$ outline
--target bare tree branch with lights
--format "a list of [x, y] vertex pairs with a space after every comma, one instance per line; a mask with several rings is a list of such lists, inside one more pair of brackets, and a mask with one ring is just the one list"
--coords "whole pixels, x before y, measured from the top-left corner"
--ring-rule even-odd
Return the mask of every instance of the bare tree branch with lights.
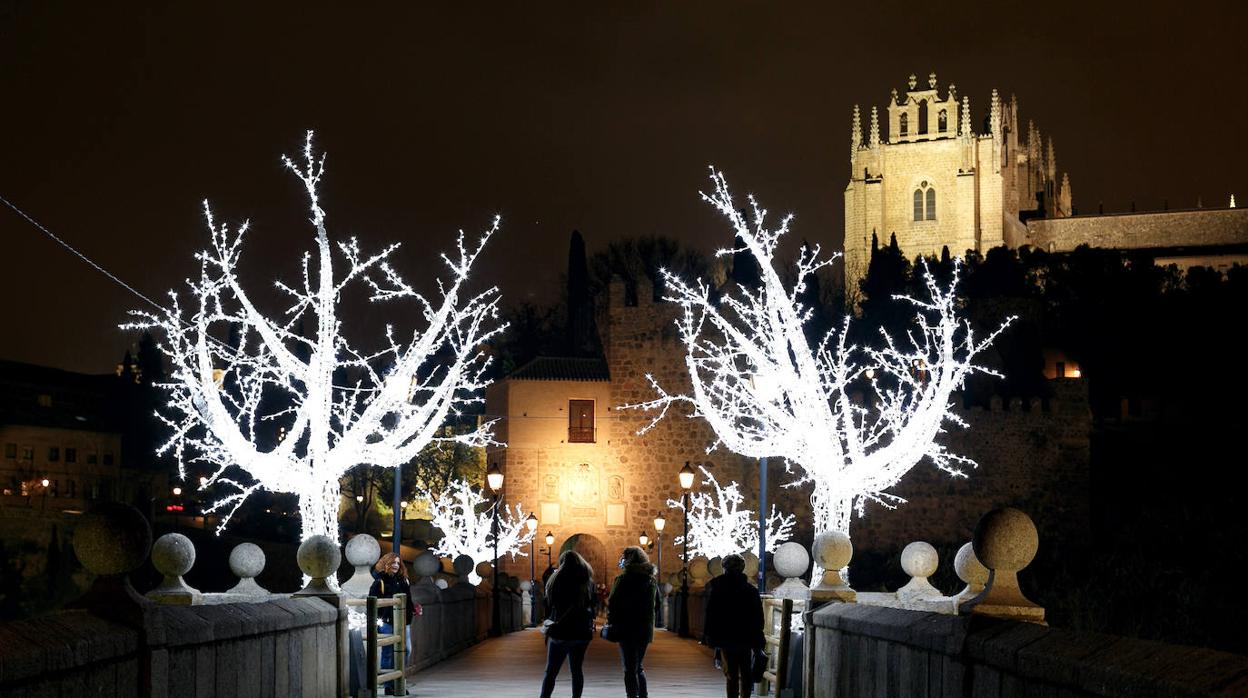
[[[453, 480], [437, 496], [427, 495], [430, 503], [431, 523], [443, 533], [442, 539], [431, 549], [434, 554], [451, 558], [466, 554], [476, 563], [492, 560], [494, 547], [493, 526], [493, 504], [481, 491], [461, 480]], [[516, 555], [527, 556], [525, 549], [535, 535], [535, 531], [529, 531], [525, 525], [526, 514], [518, 502], [512, 509], [504, 505], [499, 514], [498, 552], [500, 557], [506, 555], [514, 559]], [[481, 580], [473, 571], [469, 576], [474, 585]]]
[[736, 205], [722, 173], [712, 169], [713, 192], [701, 196], [731, 222], [741, 247], [717, 252], [721, 256], [747, 252], [759, 263], [761, 278], [757, 288], [741, 288], [716, 300], [704, 280], [688, 281], [665, 271], [665, 299], [679, 304], [683, 311], [677, 321], [692, 389], [689, 394], [671, 394], [651, 376], [647, 376], [658, 398], [626, 407], [655, 413], [642, 434], [663, 419], [674, 405], [690, 405], [692, 416], [707, 420], [718, 440], [707, 451], [720, 445], [751, 458], [782, 457], [797, 477], [788, 487], [811, 484], [815, 532], [848, 531], [851, 514], [871, 500], [891, 509], [904, 500], [887, 491], [924, 458], [953, 477], [965, 477], [975, 462], [948, 450], [939, 442], [948, 425], [967, 426], [952, 410], [952, 394], [974, 373], [998, 374], [972, 362], [1006, 328], [1012, 317], [982, 340], [959, 314], [956, 292], [960, 264], [955, 264], [952, 281], [946, 289], [923, 267], [927, 298], [896, 296], [895, 300], [914, 309], [914, 323], [903, 339], [882, 332], [877, 347], [848, 344], [849, 320], [812, 346], [803, 328], [813, 310], [800, 303], [808, 278], [834, 261], [837, 255], [820, 259], [819, 246], [800, 250], [791, 287], [786, 288], [774, 260], [779, 241], [790, 230], [791, 214], [773, 228], [766, 227], [767, 212], [749, 196], [750, 221]]
[[[702, 484], [710, 487], [712, 491], [697, 491], [689, 493], [688, 524], [690, 553], [710, 558], [756, 551], [759, 546], [759, 523], [752, 510], [739, 508], [744, 500], [737, 481], [721, 488], [715, 476], [702, 466], [698, 466], [705, 478]], [[790, 537], [795, 520], [793, 515], [783, 515], [773, 506], [767, 521], [767, 551], [773, 551], [782, 542]], [[669, 508], [685, 509], [682, 502], [670, 499], [666, 502]], [[674, 545], [682, 545], [685, 536], [676, 536]]]
[[[453, 441], [476, 447], [493, 443], [491, 422], [468, 433], [446, 434], [441, 425], [469, 404], [479, 402], [488, 360], [482, 344], [503, 329], [498, 320], [499, 290], [468, 292], [469, 272], [487, 241], [499, 228], [499, 218], [470, 246], [461, 230], [454, 255], [441, 255], [449, 274], [438, 281], [438, 296], [426, 297], [407, 284], [390, 264], [398, 243], [366, 256], [355, 239], [331, 244], [317, 190], [325, 169], [325, 156], [316, 154], [308, 131], [301, 163], [283, 156], [282, 162], [302, 183], [308, 198], [317, 248], [302, 257], [302, 285], [275, 284], [290, 303], [278, 319], [264, 315], [241, 285], [238, 272], [247, 222], [235, 229], [216, 220], [206, 200], [204, 212], [212, 246], [198, 255], [200, 277], [187, 281], [195, 310], [185, 316], [180, 295], [170, 291], [170, 305], [159, 312], [132, 311], [138, 319], [125, 327], [161, 330], [161, 349], [173, 364], [170, 379], [161, 385], [171, 396], [167, 412], [159, 416], [174, 432], [158, 451], [175, 453], [183, 479], [190, 465], [211, 471], [202, 487], [229, 490], [206, 511], [222, 513], [220, 532], [247, 497], [260, 490], [298, 494], [304, 539], [319, 533], [337, 541], [341, 476], [358, 465], [397, 467], [414, 459], [430, 442]], [[379, 349], [367, 351], [353, 347], [342, 331], [339, 304], [348, 287], [362, 287], [373, 301], [412, 300], [425, 327], [403, 335], [388, 325]], [[279, 424], [284, 438], [263, 438]], [[314, 328], [308, 337], [300, 330], [305, 317]]]

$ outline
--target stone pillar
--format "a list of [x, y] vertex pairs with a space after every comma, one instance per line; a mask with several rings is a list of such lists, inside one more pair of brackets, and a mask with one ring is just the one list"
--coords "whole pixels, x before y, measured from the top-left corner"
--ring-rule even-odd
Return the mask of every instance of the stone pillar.
[[310, 580], [306, 586], [291, 596], [319, 598], [334, 607], [338, 613], [337, 628], [336, 667], [337, 679], [335, 696], [346, 696], [349, 692], [349, 654], [351, 645], [349, 631], [348, 608], [335, 576], [342, 559], [338, 546], [327, 536], [315, 535], [302, 542], [297, 551], [297, 562], [301, 570]]
[[182, 577], [193, 567], [196, 556], [194, 545], [187, 536], [177, 533], [169, 533], [160, 537], [153, 546], [151, 553], [153, 565], [163, 576], [163, 580], [157, 587], [146, 594], [147, 598], [162, 604], [183, 605], [195, 605], [202, 602], [202, 593], [186, 584]]

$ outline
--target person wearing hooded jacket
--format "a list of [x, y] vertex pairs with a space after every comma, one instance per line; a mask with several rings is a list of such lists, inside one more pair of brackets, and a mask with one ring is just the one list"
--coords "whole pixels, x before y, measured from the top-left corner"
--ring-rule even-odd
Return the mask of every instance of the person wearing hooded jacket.
[[626, 694], [629, 698], [647, 698], [648, 694], [643, 665], [644, 656], [649, 643], [653, 640], [654, 621], [660, 612], [661, 601], [654, 569], [644, 551], [637, 547], [629, 547], [624, 550], [618, 563], [623, 572], [615, 578], [607, 601], [608, 623], [613, 641], [618, 641], [623, 665]]
[[545, 588], [545, 597], [551, 623], [546, 626], [547, 660], [540, 698], [550, 698], [554, 689], [555, 681], [565, 659], [570, 663], [573, 698], [580, 698], [584, 687], [583, 661], [594, 632], [595, 602], [594, 582], [590, 565], [575, 551], [567, 550], [560, 555], [558, 568], [551, 574]]
[[744, 573], [745, 562], [741, 555], [731, 554], [723, 558], [724, 572], [707, 584], [703, 642], [719, 651], [726, 680], [726, 695], [730, 698], [749, 698], [753, 685], [752, 669], [754, 652], [764, 649], [762, 602], [758, 591], [750, 582]]

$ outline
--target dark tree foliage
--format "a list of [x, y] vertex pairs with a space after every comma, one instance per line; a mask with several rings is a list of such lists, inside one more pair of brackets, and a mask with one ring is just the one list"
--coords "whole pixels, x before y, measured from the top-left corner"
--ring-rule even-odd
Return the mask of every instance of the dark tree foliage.
[[644, 281], [652, 286], [653, 300], [660, 300], [663, 294], [661, 269], [666, 269], [687, 278], [706, 278], [710, 269], [709, 259], [700, 251], [685, 247], [680, 242], [668, 237], [653, 235], [621, 239], [609, 243], [606, 248], [593, 254], [589, 264], [591, 288], [597, 298], [605, 299], [611, 278], [618, 275], [625, 284], [626, 303], [633, 304], [637, 302], [638, 283]]
[[530, 302], [525, 302], [507, 310], [504, 319], [508, 324], [507, 328], [492, 344], [494, 360], [490, 367], [492, 377], [496, 380], [510, 373], [538, 356], [561, 354], [565, 346], [566, 333], [564, 329], [562, 305], [543, 307]]

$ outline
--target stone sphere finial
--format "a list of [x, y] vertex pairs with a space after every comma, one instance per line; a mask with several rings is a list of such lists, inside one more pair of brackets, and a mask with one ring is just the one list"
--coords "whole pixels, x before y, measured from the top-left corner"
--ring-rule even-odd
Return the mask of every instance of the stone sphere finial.
[[475, 567], [475, 574], [483, 580], [489, 580], [492, 584], [493, 565], [487, 561], [479, 562]]
[[166, 576], [180, 577], [188, 572], [193, 567], [196, 557], [195, 547], [188, 537], [178, 533], [167, 533], [158, 538], [152, 547], [151, 553], [152, 563], [156, 570]]
[[757, 578], [759, 569], [759, 558], [754, 552], [748, 552], [743, 555], [745, 562], [745, 567], [744, 571], [748, 579], [754, 580]]
[[972, 546], [974, 556], [991, 572], [983, 591], [958, 606], [961, 612], [1040, 623], [1044, 623], [1044, 609], [1030, 600], [1022, 593], [1018, 580], [1018, 571], [1024, 569], [1034, 558], [1039, 545], [1038, 531], [1029, 516], [1018, 509], [1005, 508], [992, 511], [982, 517], [975, 528]]
[[253, 543], [245, 542], [236, 546], [231, 552], [228, 559], [228, 564], [232, 573], [241, 579], [256, 578], [263, 570], [266, 563], [266, 555], [260, 547]]
[[160, 537], [152, 547], [152, 561], [155, 568], [164, 575], [162, 582], [154, 589], [146, 594], [147, 597], [160, 603], [189, 605], [198, 603], [202, 596], [199, 591], [186, 584], [182, 577], [193, 567], [196, 557], [194, 545], [187, 536], [177, 533], [168, 533]]
[[311, 578], [308, 584], [293, 596], [308, 596], [339, 595], [335, 574], [342, 560], [342, 555], [337, 544], [326, 535], [314, 535], [303, 541], [297, 551], [297, 563], [303, 573]]
[[354, 567], [372, 566], [381, 558], [381, 548], [379, 543], [373, 536], [366, 534], [358, 534], [350, 539], [345, 546], [345, 553], [348, 563]]
[[709, 562], [706, 557], [699, 555], [690, 560], [688, 568], [691, 582], [695, 586], [701, 586], [706, 582], [709, 576]]
[[711, 577], [717, 577], [723, 574], [724, 570], [723, 561], [722, 557], [717, 556], [712, 558], [708, 562], [708, 571]]
[[100, 576], [126, 574], [140, 567], [146, 559], [152, 544], [152, 534], [150, 526], [144, 517], [134, 507], [118, 504], [106, 504], [94, 510], [82, 524], [77, 527], [73, 535], [73, 547], [76, 557], [89, 572]]
[[432, 577], [442, 571], [442, 564], [440, 559], [431, 552], [427, 551], [415, 557], [413, 564], [413, 570], [418, 578]]
[[841, 570], [847, 567], [853, 555], [853, 547], [849, 536], [841, 531], [827, 531], [816, 536], [812, 549], [814, 557], [823, 572], [822, 577], [811, 590], [811, 600], [824, 601], [833, 600], [851, 602], [856, 600], [856, 592], [842, 579]]
[[773, 563], [775, 571], [784, 578], [796, 578], [802, 576], [810, 566], [810, 556], [805, 547], [795, 542], [786, 542], [778, 547], [773, 556]]
[[903, 569], [909, 576], [927, 578], [937, 571], [939, 563], [939, 556], [934, 546], [926, 542], [920, 541], [908, 544], [903, 550], [901, 557], [901, 564]]
[[840, 531], [827, 531], [816, 536], [812, 549], [814, 558], [824, 570], [832, 569], [839, 570], [845, 568], [853, 557], [853, 546], [849, 536], [845, 533]]
[[474, 570], [474, 563], [472, 558], [466, 554], [462, 554], [454, 558], [452, 565], [454, 572], [461, 577], [465, 577]]
[[1033, 560], [1038, 549], [1038, 531], [1030, 517], [1022, 511], [1012, 508], [1001, 508], [988, 513], [981, 518], [974, 531], [973, 546], [976, 557], [989, 569], [1015, 571], [1023, 569]]
[[961, 581], [972, 587], [978, 586], [980, 590], [988, 581], [989, 571], [975, 555], [973, 543], [969, 542], [960, 547], [956, 554], [954, 562], [955, 572]]
[[522, 580], [519, 585], [520, 590], [526, 594], [528, 594], [532, 590], [533, 586], [532, 582], [529, 580]]

